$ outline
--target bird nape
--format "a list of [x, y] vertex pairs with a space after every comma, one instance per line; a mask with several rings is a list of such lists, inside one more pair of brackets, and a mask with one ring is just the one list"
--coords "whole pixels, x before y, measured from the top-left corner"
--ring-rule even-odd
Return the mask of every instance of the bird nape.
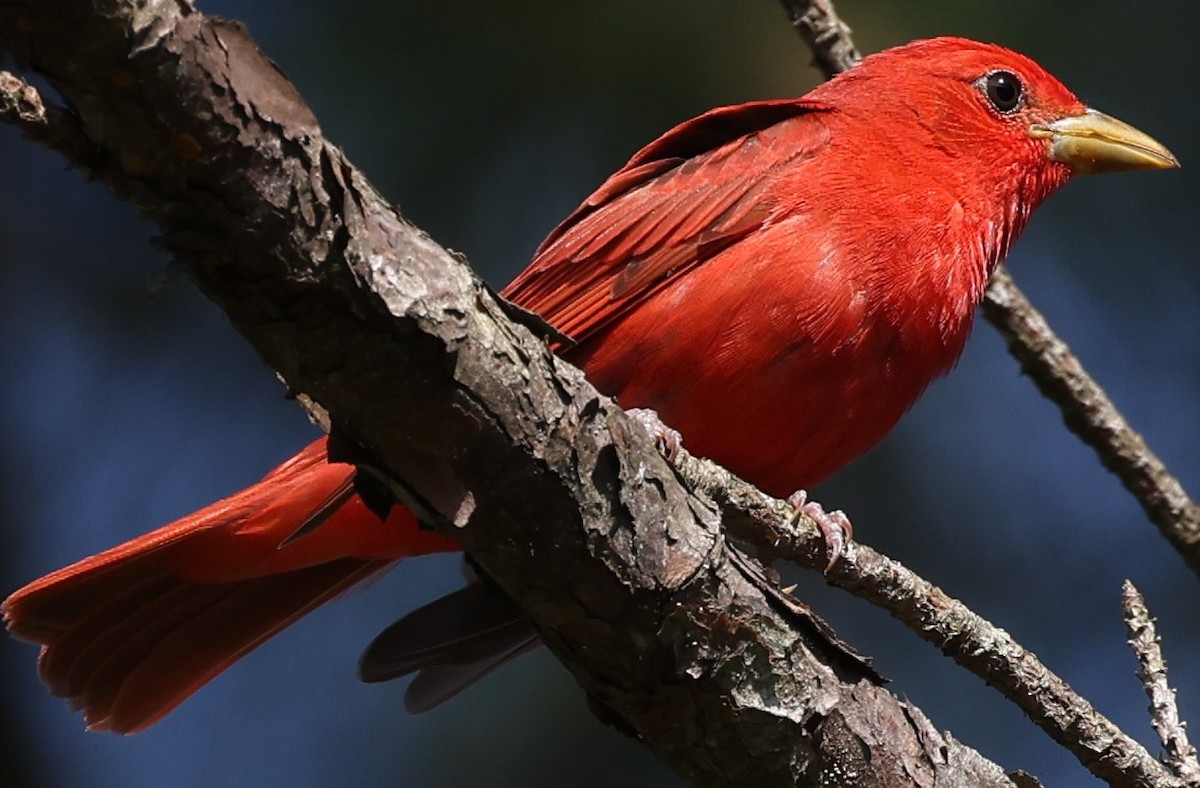
[[[1034, 61], [1001, 47], [944, 37], [882, 51], [802, 97], [720, 108], [683, 123], [641, 150], [554, 229], [504, 295], [574, 340], [562, 353], [623, 406], [654, 409], [698, 455], [708, 456], [776, 496], [816, 484], [882, 439], [934, 379], [950, 370], [962, 350], [988, 278], [1042, 201], [1077, 173], [1176, 167], [1172, 154], [1144, 133], [1087, 107]], [[2, 610], [12, 635], [41, 645], [39, 672], [51, 691], [83, 710], [89, 729], [130, 733], [151, 725], [236, 660], [306, 613], [402, 558], [459, 549], [453, 540], [420, 528], [413, 514], [395, 507], [385, 521], [353, 495], [333, 512], [323, 511], [355, 471], [351, 465], [327, 462], [324, 437], [247, 489], [169, 525], [34, 581], [5, 599]], [[482, 595], [466, 592], [382, 636], [364, 658], [363, 675], [372, 680], [427, 668], [419, 708], [441, 701], [530, 645], [533, 632], [510, 604], [473, 615]], [[320, 509], [321, 526], [290, 539]]]

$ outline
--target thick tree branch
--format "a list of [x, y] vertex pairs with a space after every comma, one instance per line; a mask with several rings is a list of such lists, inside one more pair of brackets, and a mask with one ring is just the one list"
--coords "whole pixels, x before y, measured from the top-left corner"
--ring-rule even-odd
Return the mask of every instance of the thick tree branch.
[[[203, 17], [186, 2], [0, 2], [0, 47], [49, 79], [68, 105], [62, 117], [78, 124], [77, 149], [32, 135], [73, 157], [160, 224], [165, 244], [291, 386], [328, 410], [334, 430], [360, 446], [418, 513], [456, 535], [486, 570], [528, 611], [551, 646], [609, 718], [631, 730], [694, 783], [771, 785], [828, 780], [853, 769], [866, 786], [913, 777], [983, 786], [1009, 784], [999, 768], [935, 730], [918, 711], [891, 696], [800, 606], [773, 590], [725, 543], [716, 506], [688, 491], [642, 430], [525, 330], [515, 326], [463, 264], [403, 220], [321, 134], [316, 120], [287, 80], [259, 53], [239, 26]], [[1125, 784], [1168, 785], [1151, 766], [1136, 773], [1105, 738], [1103, 768]]]
[[890, 695], [798, 605], [785, 603], [725, 544], [716, 507], [686, 490], [645, 433], [528, 332], [513, 325], [464, 264], [407, 223], [321, 135], [319, 126], [290, 83], [259, 53], [240, 26], [204, 17], [182, 0], [0, 2], [0, 47], [51, 82], [92, 147], [88, 168], [159, 224], [163, 243], [293, 388], [326, 408], [335, 432], [355, 443], [421, 515], [457, 536], [481, 566], [527, 610], [550, 645], [609, 719], [634, 732], [687, 779], [700, 785], [826, 783], [852, 770], [864, 785], [889, 785], [916, 773], [928, 781], [1006, 786], [1002, 770], [935, 730], [919, 712]]

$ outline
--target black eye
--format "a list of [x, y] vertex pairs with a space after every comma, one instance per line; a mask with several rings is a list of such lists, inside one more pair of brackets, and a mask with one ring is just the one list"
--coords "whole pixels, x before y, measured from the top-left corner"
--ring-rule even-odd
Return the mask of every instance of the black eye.
[[983, 80], [983, 90], [988, 99], [996, 109], [1002, 113], [1009, 113], [1020, 107], [1023, 102], [1024, 94], [1024, 88], [1019, 78], [1011, 72], [999, 70], [987, 74]]

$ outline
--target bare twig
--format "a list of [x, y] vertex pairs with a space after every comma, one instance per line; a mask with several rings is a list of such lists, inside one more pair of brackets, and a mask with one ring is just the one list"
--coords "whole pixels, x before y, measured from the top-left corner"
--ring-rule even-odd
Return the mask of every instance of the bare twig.
[[[1012, 637], [901, 564], [855, 542], [825, 577], [833, 584], [883, 608], [959, 664], [992, 685], [1021, 708], [1052, 739], [1073, 753], [1090, 772], [1116, 786], [1167, 786], [1180, 784], [1154, 757], [1074, 691]], [[674, 465], [691, 486], [713, 497], [723, 510], [727, 535], [752, 544], [764, 554], [823, 570], [826, 563], [824, 536], [805, 518], [796, 518], [790, 504], [767, 495], [708, 460], [697, 458], [680, 448]]]
[[1160, 639], [1141, 593], [1128, 579], [1122, 587], [1122, 603], [1131, 647], [1139, 662], [1138, 676], [1142, 679], [1146, 693], [1149, 698], [1153, 725], [1163, 744], [1166, 764], [1189, 785], [1200, 785], [1200, 765], [1196, 750], [1187, 737], [1186, 724], [1180, 720], [1175, 691], [1169, 686], [1166, 665], [1162, 652]]
[[813, 65], [829, 78], [856, 65], [862, 57], [850, 38], [851, 29], [838, 17], [830, 0], [813, 0], [806, 2], [799, 0], [782, 0], [782, 4], [790, 17], [793, 26], [808, 45], [814, 56]]
[[1200, 572], [1200, 509], [1135, 430], [1128, 423], [1064, 342], [1055, 335], [1042, 316], [1018, 289], [1007, 271], [1002, 268], [996, 271], [989, 285], [983, 307], [984, 314], [1007, 340], [1009, 349], [1045, 396], [1059, 406], [1067, 427], [1095, 450], [1104, 466], [1117, 476], [1142, 507], [1148, 517], [1181, 554], [1194, 571]]

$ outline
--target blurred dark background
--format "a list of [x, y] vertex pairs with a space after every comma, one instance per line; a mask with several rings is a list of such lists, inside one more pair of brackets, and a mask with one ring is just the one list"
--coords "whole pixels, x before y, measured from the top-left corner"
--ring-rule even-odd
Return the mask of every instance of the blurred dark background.
[[[500, 286], [522, 266], [543, 234], [636, 149], [678, 121], [716, 105], [803, 93], [818, 77], [774, 0], [621, 0], [605, 3], [362, 0], [339, 3], [200, 0], [203, 11], [241, 18], [314, 106], [325, 130], [414, 221]], [[253, 352], [151, 242], [155, 230], [130, 208], [6, 127], [0, 127], [0, 358], [4, 372], [0, 568], [4, 593], [32, 578], [166, 522], [245, 485], [311, 439], [315, 433]], [[401, 710], [402, 685], [358, 685], [353, 664], [363, 645], [391, 619], [457, 585], [456, 561], [444, 558], [407, 562], [371, 588], [325, 608], [246, 658], [149, 732], [130, 738], [88, 734], [64, 704], [47, 696], [35, 677], [33, 647], [1, 641], [4, 767], [28, 784], [65, 786], [336, 785], [676, 785], [679, 781], [634, 743], [594, 721], [568, 675], [544, 653], [524, 659], [449, 705], [416, 719]], [[1131, 733], [1156, 751], [1119, 613], [1119, 583], [1129, 577], [1142, 587], [1161, 627], [1185, 716], [1200, 720], [1200, 584], [1019, 372], [992, 328], [981, 323], [954, 375], [935, 386], [888, 441], [817, 492], [820, 501], [849, 510], [861, 539], [898, 558], [1004, 627]], [[1162, 139], [1185, 164], [1180, 172], [1081, 179], [1045, 205], [1009, 259], [1016, 277], [1185, 485], [1200, 491], [1200, 348], [1198, 222], [1200, 4], [1170, 0], [1139, 6], [1108, 0], [913, 3], [843, 0], [838, 4], [864, 52], [944, 33], [999, 42], [1032, 55], [1092, 104]], [[801, 592], [939, 725], [1007, 767], [1033, 771], [1053, 786], [1095, 783], [1012, 706], [878, 611], [803, 575]]]

